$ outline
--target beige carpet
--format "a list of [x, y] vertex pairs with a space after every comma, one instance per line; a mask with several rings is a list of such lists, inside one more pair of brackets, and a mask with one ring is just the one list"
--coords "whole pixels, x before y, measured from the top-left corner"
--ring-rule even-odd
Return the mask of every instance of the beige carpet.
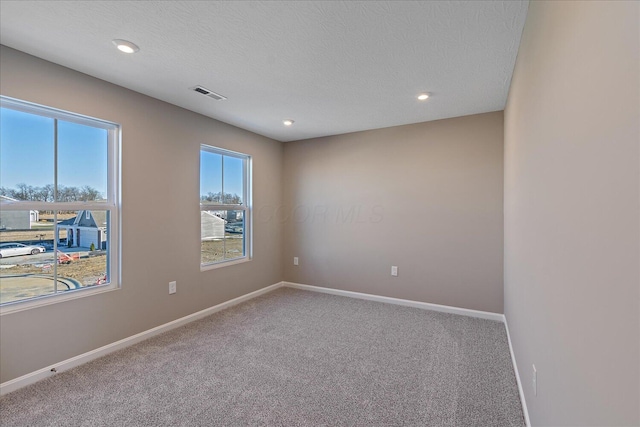
[[0, 398], [0, 422], [2, 426], [412, 426], [523, 426], [524, 422], [504, 326], [497, 322], [318, 293], [283, 288], [17, 391]]

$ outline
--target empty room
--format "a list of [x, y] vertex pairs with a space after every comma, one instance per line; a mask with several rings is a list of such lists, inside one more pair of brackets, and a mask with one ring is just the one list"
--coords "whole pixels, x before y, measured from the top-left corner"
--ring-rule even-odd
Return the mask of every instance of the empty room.
[[640, 1], [12, 1], [0, 0], [0, 426], [640, 426]]

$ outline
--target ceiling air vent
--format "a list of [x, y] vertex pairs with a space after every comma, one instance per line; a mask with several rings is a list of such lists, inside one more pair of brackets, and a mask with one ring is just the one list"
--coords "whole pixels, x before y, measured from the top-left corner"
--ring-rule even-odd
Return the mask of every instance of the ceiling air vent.
[[190, 88], [190, 89], [203, 95], [207, 96], [216, 100], [224, 100], [228, 99], [224, 96], [211, 91], [201, 86], [197, 86]]

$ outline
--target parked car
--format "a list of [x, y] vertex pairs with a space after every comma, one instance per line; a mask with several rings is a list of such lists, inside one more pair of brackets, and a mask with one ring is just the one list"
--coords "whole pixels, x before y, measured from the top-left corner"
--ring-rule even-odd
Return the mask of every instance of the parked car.
[[28, 254], [34, 255], [39, 253], [43, 253], [46, 251], [45, 247], [38, 245], [26, 245], [19, 243], [2, 243], [0, 246], [0, 258], [11, 257], [11, 256], [30, 255]]
[[229, 233], [242, 233], [243, 231], [243, 224], [241, 223], [237, 224], [227, 224], [225, 227], [225, 231]]

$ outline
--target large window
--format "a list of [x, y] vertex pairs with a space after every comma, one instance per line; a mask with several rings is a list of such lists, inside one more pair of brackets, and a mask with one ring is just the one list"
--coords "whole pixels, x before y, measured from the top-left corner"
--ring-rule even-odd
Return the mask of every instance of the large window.
[[3, 311], [56, 300], [117, 287], [118, 268], [119, 140], [119, 125], [4, 97], [0, 97], [0, 301]]
[[232, 262], [244, 261], [250, 259], [250, 231], [251, 223], [250, 178], [251, 160], [249, 156], [208, 146], [202, 144], [200, 154], [200, 208], [201, 230], [201, 265], [203, 269], [217, 267]]

